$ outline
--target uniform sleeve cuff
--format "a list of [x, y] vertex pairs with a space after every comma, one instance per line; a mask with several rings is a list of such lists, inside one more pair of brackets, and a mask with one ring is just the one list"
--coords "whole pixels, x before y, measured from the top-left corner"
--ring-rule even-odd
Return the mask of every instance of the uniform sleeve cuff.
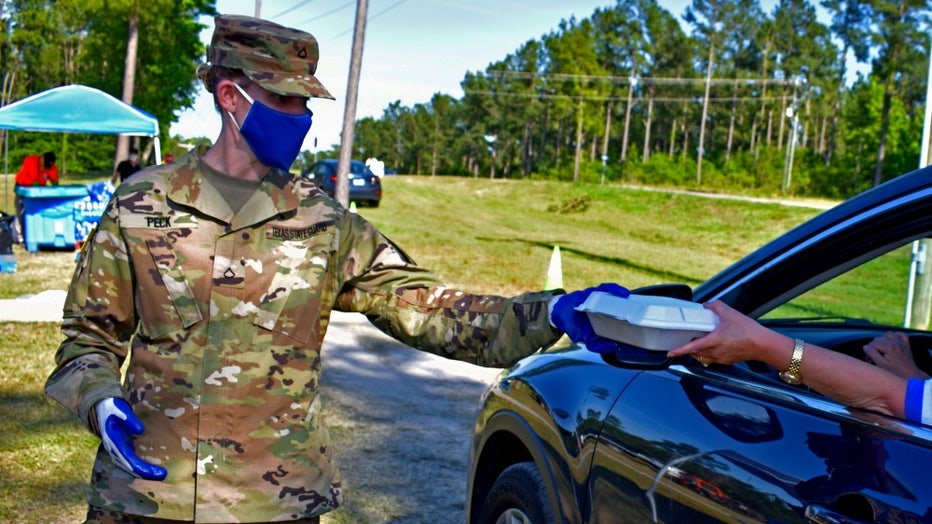
[[549, 323], [552, 328], [557, 329], [553, 321], [552, 315], [557, 301], [562, 297], [562, 293], [558, 295], [555, 295], [549, 299], [548, 304], [548, 315]]

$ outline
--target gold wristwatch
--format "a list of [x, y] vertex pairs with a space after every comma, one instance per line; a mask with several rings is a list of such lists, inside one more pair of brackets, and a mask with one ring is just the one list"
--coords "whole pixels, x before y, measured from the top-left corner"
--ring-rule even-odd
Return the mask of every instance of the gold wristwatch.
[[794, 340], [794, 347], [789, 368], [785, 371], [780, 373], [780, 378], [789, 385], [797, 385], [801, 384], [799, 372], [803, 356], [805, 342], [803, 340], [798, 338]]

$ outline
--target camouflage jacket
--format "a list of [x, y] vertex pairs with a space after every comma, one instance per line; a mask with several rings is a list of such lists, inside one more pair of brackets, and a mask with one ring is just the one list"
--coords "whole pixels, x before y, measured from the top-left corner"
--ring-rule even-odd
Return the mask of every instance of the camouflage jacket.
[[[434, 275], [419, 267], [359, 215], [347, 211], [305, 179], [273, 170], [239, 212], [234, 214], [202, 174], [201, 151], [196, 150], [176, 162], [143, 170], [119, 187], [81, 257], [64, 308], [63, 332], [66, 338], [56, 353], [56, 367], [45, 386], [47, 393], [87, 423], [95, 402], [107, 397], [125, 397], [147, 428], [134, 442], [141, 458], [168, 468], [168, 478], [162, 482], [138, 480], [114, 466], [103, 448], [98, 449], [88, 501], [93, 505], [132, 514], [201, 522], [287, 521], [319, 515], [341, 504], [342, 488], [328, 431], [321, 415], [318, 381], [322, 363], [320, 349], [332, 310], [364, 313], [373, 324], [393, 337], [422, 350], [483, 365], [503, 367], [555, 341], [560, 335], [549, 326], [547, 303], [553, 292], [530, 293], [511, 298], [468, 294], [443, 287]], [[125, 381], [120, 373], [126, 359]]]

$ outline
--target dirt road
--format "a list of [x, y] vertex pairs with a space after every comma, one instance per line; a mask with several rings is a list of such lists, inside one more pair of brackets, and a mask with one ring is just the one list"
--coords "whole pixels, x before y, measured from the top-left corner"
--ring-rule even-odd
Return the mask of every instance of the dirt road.
[[324, 344], [322, 385], [325, 403], [337, 448], [338, 460], [347, 488], [348, 507], [354, 514], [354, 522], [414, 524], [419, 523], [464, 523], [469, 445], [473, 422], [482, 393], [500, 371], [444, 359], [414, 350], [384, 335], [369, 324], [362, 315], [335, 313]]

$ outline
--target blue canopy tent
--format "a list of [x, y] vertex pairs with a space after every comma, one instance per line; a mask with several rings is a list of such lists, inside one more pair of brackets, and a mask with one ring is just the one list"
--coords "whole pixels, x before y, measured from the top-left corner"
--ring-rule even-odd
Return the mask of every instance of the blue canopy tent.
[[[0, 129], [7, 130], [72, 133], [110, 134], [138, 136], [149, 136], [154, 140], [156, 164], [161, 162], [158, 121], [154, 116], [97, 89], [81, 85], [67, 85], [43, 91], [9, 104], [0, 108]], [[4, 173], [9, 173], [7, 161], [8, 142], [4, 139]], [[7, 175], [4, 189], [6, 205], [8, 179]]]

